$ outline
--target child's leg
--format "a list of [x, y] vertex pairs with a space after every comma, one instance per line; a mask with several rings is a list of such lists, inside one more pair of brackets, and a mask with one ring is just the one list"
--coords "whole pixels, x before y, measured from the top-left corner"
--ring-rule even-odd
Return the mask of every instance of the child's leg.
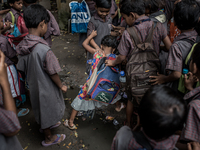
[[130, 127], [131, 123], [131, 119], [133, 111], [133, 103], [129, 100], [128, 100], [126, 112], [126, 125]]
[[78, 112], [79, 111], [77, 111], [74, 109], [73, 108], [69, 121], [69, 126], [71, 126], [72, 128], [74, 120]]

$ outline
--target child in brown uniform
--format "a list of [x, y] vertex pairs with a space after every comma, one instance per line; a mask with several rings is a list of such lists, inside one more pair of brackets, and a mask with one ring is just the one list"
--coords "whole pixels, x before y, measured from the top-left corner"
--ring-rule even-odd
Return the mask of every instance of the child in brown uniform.
[[29, 34], [23, 40], [16, 48], [19, 55], [18, 69], [26, 74], [30, 90], [30, 98], [36, 121], [41, 125], [41, 129], [44, 131], [45, 139], [42, 143], [43, 146], [48, 146], [59, 143], [65, 139], [65, 135], [63, 134], [51, 135], [51, 128], [61, 120], [64, 114], [65, 106], [63, 96], [61, 90], [65, 92], [67, 91], [67, 87], [62, 84], [60, 79], [57, 73], [61, 70], [60, 66], [56, 57], [48, 45], [46, 41], [42, 38], [47, 31], [47, 25], [50, 19], [48, 12], [43, 6], [36, 4], [28, 6], [24, 13], [24, 18], [26, 26], [29, 30]]

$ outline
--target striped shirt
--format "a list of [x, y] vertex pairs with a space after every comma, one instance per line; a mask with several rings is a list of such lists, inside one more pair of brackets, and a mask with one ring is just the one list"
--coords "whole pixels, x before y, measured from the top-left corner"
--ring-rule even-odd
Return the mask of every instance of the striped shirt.
[[198, 87], [188, 93], [184, 96], [184, 100], [188, 101], [192, 101], [188, 104], [188, 113], [186, 123], [184, 128], [182, 132], [181, 139], [181, 140], [188, 141], [193, 141], [200, 142], [200, 109], [200, 87]]

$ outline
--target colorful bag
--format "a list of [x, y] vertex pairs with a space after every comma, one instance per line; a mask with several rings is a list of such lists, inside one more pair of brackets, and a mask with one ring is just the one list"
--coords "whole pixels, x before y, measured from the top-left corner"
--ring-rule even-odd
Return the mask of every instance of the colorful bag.
[[71, 27], [72, 33], [87, 33], [87, 27], [91, 17], [89, 9], [87, 4], [84, 0], [80, 3], [79, 3], [75, 1], [70, 2], [69, 5], [69, 6], [71, 10]]
[[10, 10], [9, 14], [10, 12], [12, 20], [12, 24], [14, 27], [14, 31], [10, 34], [5, 35], [8, 37], [8, 41], [10, 42], [11, 46], [15, 48], [15, 46], [17, 46], [23, 39], [28, 33], [28, 29], [26, 27], [24, 20], [21, 13], [21, 16], [20, 14], [17, 20], [17, 22], [15, 25], [15, 18], [12, 12]]
[[120, 85], [119, 74], [117, 70], [115, 68], [106, 66], [105, 64], [106, 56], [99, 61], [99, 62], [97, 66], [93, 72], [88, 82], [87, 83], [88, 90], [87, 93], [91, 98], [93, 100], [98, 101], [109, 104], [115, 99], [118, 94], [120, 90]]

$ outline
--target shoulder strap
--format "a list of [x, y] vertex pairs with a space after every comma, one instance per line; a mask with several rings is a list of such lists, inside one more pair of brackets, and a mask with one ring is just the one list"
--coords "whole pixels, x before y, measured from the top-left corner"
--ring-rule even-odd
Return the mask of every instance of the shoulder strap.
[[9, 11], [10, 15], [11, 13], [12, 25], [16, 24], [15, 23], [15, 18], [12, 12], [13, 11]]
[[135, 139], [137, 143], [141, 145], [141, 147], [142, 145], [144, 149], [145, 148], [147, 150], [153, 150], [153, 147], [152, 147], [147, 139], [143, 133], [144, 132], [139, 131], [141, 132], [133, 132], [135, 131], [132, 132]]
[[135, 45], [136, 46], [141, 43], [141, 41], [139, 37], [135, 27], [129, 27], [131, 28], [127, 28], [127, 31], [132, 39], [134, 41]]
[[153, 22], [152, 28], [151, 28], [150, 32], [149, 32], [147, 37], [145, 41], [147, 43], [152, 43], [153, 38], [153, 34], [155, 29], [157, 26], [157, 22]]

